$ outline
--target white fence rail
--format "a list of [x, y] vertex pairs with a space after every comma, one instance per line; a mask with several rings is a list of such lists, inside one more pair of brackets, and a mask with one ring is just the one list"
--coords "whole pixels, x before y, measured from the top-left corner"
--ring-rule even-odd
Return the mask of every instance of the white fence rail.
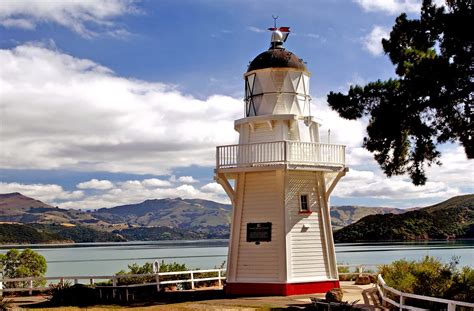
[[[399, 308], [399, 310], [429, 311], [431, 309], [425, 309], [413, 306], [408, 304], [406, 300], [407, 298], [437, 303], [438, 304], [445, 305], [447, 311], [456, 311], [456, 307], [467, 307], [474, 311], [474, 303], [463, 302], [433, 297], [405, 293], [388, 286], [385, 282], [380, 274], [379, 274], [377, 278], [377, 282], [376, 284], [379, 295], [384, 303]], [[393, 300], [394, 296], [398, 296], [398, 301]], [[436, 310], [442, 310], [440, 305], [440, 308]]]
[[221, 169], [283, 164], [288, 164], [308, 166], [341, 166], [345, 165], [345, 146], [341, 145], [303, 142], [293, 141], [277, 141], [273, 142], [266, 142], [250, 144], [241, 144], [222, 146], [218, 146], [216, 152], [216, 167]]
[[[37, 284], [46, 281], [48, 285], [55, 284], [59, 284], [63, 285], [68, 281], [73, 281], [74, 284], [87, 284], [94, 285], [98, 280], [103, 281], [112, 281], [112, 287], [136, 287], [137, 284], [125, 285], [119, 285], [119, 279], [134, 278], [138, 277], [143, 278], [154, 278], [154, 282], [144, 283], [138, 284], [139, 285], [156, 285], [159, 291], [161, 285], [191, 283], [191, 287], [193, 290], [198, 282], [211, 281], [217, 281], [219, 286], [222, 286], [222, 280], [225, 280], [225, 269], [209, 269], [207, 270], [200, 270], [169, 272], [165, 272], [146, 274], [138, 274], [116, 275], [102, 276], [98, 275], [94, 276], [70, 276], [48, 277], [35, 277], [13, 278], [4, 278], [0, 280], [0, 295], [6, 292], [30, 292], [30, 294], [34, 291], [46, 291], [51, 289], [51, 287], [39, 286], [34, 286], [35, 282]], [[176, 276], [178, 275], [187, 275], [189, 278], [162, 281], [159, 277], [168, 276]], [[203, 278], [195, 277], [205, 273], [215, 273], [216, 277], [209, 277]], [[5, 284], [16, 284], [21, 283], [26, 284], [26, 287], [5, 287]]]

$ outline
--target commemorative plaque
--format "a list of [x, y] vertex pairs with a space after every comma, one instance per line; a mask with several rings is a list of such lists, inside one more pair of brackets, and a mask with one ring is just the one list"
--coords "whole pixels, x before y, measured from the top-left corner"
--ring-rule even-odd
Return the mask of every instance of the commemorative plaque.
[[264, 242], [270, 242], [271, 240], [271, 232], [272, 224], [271, 222], [267, 222], [265, 223], [247, 223], [247, 242], [257, 242], [255, 243]]

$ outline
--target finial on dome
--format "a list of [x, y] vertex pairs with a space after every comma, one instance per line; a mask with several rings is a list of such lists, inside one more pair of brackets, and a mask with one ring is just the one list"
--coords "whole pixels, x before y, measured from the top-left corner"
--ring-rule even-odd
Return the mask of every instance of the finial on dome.
[[274, 27], [270, 28], [267, 29], [271, 31], [272, 31], [271, 40], [271, 44], [270, 49], [281, 48], [282, 48], [283, 43], [286, 41], [290, 31], [290, 27], [279, 27], [277, 28], [276, 22], [279, 16], [275, 16], [271, 15], [274, 20]]

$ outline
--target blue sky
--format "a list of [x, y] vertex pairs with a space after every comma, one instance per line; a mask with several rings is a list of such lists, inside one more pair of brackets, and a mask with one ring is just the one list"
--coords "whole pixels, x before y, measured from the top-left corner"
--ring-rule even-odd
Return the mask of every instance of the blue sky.
[[365, 125], [363, 121], [344, 121], [326, 106], [326, 94], [330, 91], [346, 91], [350, 85], [393, 76], [393, 67], [382, 51], [380, 41], [389, 31], [397, 15], [404, 12], [417, 17], [421, 1], [409, 0], [240, 1], [133, 1], [118, 0], [98, 1], [6, 1], [0, 2], [0, 80], [1, 119], [0, 192], [18, 191], [52, 204], [67, 208], [99, 208], [163, 197], [197, 197], [226, 202], [226, 195], [213, 181], [214, 146], [236, 143], [237, 135], [233, 130], [233, 120], [243, 116], [243, 75], [249, 61], [269, 46], [269, 33], [265, 29], [273, 25], [272, 15], [279, 15], [278, 25], [292, 27], [286, 47], [305, 60], [312, 74], [311, 89], [313, 100], [312, 114], [323, 122], [323, 134], [330, 128], [333, 142], [347, 144], [350, 172], [338, 185], [332, 198], [332, 204], [412, 207], [435, 203], [455, 195], [472, 192], [473, 165], [456, 144], [441, 146], [443, 167], [428, 168], [429, 182], [423, 187], [414, 187], [405, 175], [389, 179], [383, 176], [369, 153], [361, 148]]

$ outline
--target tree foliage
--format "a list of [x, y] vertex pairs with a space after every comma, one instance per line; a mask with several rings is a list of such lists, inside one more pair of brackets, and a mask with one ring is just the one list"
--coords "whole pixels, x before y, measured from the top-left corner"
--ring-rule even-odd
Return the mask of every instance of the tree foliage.
[[[20, 252], [16, 249], [11, 249], [5, 254], [0, 254], [0, 265], [3, 271], [3, 276], [9, 278], [39, 277], [43, 277], [47, 270], [47, 264], [45, 258], [41, 255], [35, 252], [30, 249], [26, 249]], [[14, 284], [7, 283], [7, 287], [29, 287], [29, 282], [14, 282]], [[44, 285], [45, 281], [35, 281], [33, 285], [36, 287], [39, 286]]]
[[[474, 269], [468, 267], [458, 268], [458, 258], [454, 257], [450, 263], [446, 264], [441, 263], [439, 259], [429, 256], [425, 256], [421, 261], [408, 261], [404, 259], [395, 261], [388, 265], [383, 265], [379, 267], [379, 272], [382, 276], [388, 285], [403, 292], [427, 296], [470, 302], [474, 302]], [[418, 307], [427, 307], [431, 310], [437, 310], [440, 306], [432, 305], [418, 305]]]
[[474, 126], [472, 121], [474, 72], [473, 30], [474, 26], [473, 5], [472, 0], [446, 0], [446, 8], [433, 5], [430, 0], [423, 0], [420, 19], [408, 19], [406, 14], [401, 14], [397, 19], [388, 39], [382, 40], [384, 50], [395, 67], [398, 78], [368, 83], [364, 86], [351, 86], [347, 95], [331, 92], [328, 96], [328, 104], [344, 118], [353, 120], [368, 117], [367, 135], [364, 139], [364, 147], [371, 152], [387, 176], [408, 174], [415, 185], [422, 185], [426, 183], [425, 165], [439, 164], [440, 153], [436, 147], [439, 143], [460, 142], [468, 158], [474, 158]]

